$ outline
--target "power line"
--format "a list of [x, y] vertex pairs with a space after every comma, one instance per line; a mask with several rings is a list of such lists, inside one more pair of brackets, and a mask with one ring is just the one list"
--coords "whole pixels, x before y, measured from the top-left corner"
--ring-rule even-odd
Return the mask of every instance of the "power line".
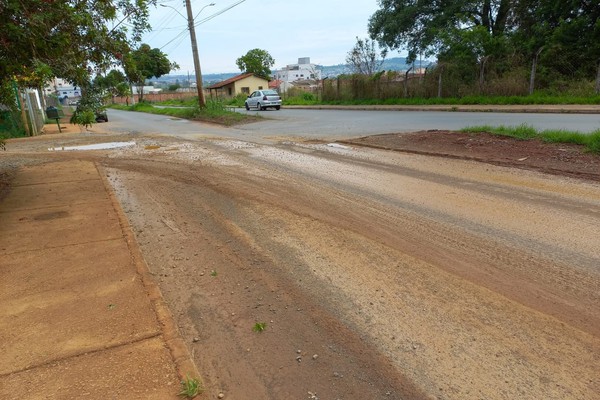
[[195, 26], [199, 25], [212, 19], [235, 7], [246, 1], [247, 0], [240, 0], [230, 6], [223, 9], [195, 23]]
[[[241, 4], [247, 0], [238, 0], [237, 2], [199, 21], [194, 23], [195, 27], [212, 19]], [[175, 49], [180, 45], [185, 33], [189, 30], [186, 26], [186, 28], [165, 44], [159, 49], [162, 50], [169, 45], [179, 39], [181, 39], [179, 43], [172, 48]], [[177, 11], [173, 10], [171, 15], [174, 16]], [[178, 29], [176, 28], [163, 28], [161, 31], [168, 29]]]

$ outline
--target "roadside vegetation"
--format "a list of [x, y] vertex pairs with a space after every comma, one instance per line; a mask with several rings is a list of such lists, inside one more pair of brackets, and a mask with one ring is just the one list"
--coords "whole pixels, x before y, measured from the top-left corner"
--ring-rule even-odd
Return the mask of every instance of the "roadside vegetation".
[[226, 126], [231, 126], [256, 121], [260, 116], [243, 114], [228, 110], [226, 104], [222, 102], [209, 100], [203, 109], [199, 108], [197, 102], [192, 99], [181, 103], [174, 107], [173, 101], [165, 107], [155, 107], [155, 105], [145, 102], [141, 102], [131, 106], [116, 104], [111, 105], [110, 108], [121, 110], [142, 112], [161, 115], [167, 115], [180, 118], [219, 124]]
[[595, 131], [590, 134], [585, 134], [576, 131], [558, 130], [547, 130], [539, 131], [528, 125], [521, 125], [516, 127], [498, 126], [497, 127], [484, 125], [485, 126], [476, 126], [464, 128], [460, 131], [467, 133], [477, 133], [486, 132], [494, 135], [511, 137], [520, 140], [526, 140], [539, 139], [548, 143], [567, 143], [585, 146], [586, 150], [596, 154], [600, 154], [600, 129]]

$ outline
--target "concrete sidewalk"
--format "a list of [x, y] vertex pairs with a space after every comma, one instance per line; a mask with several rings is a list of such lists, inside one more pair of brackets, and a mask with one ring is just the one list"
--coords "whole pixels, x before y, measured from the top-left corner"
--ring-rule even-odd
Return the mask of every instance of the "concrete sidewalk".
[[0, 205], [0, 399], [176, 399], [182, 375], [199, 376], [177, 331], [157, 287], [150, 276], [126, 220], [103, 175], [93, 163], [84, 161], [62, 161], [20, 169], [9, 194]]

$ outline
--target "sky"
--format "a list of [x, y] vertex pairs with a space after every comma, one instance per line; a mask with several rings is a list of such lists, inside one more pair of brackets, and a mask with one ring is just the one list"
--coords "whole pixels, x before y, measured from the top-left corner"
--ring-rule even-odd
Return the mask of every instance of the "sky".
[[[310, 57], [312, 63], [323, 65], [344, 64], [347, 53], [356, 45], [356, 37], [368, 38], [368, 19], [378, 8], [377, 0], [192, 0], [192, 7], [195, 18], [197, 40], [202, 74], [241, 72], [234, 61], [252, 49], [258, 48], [267, 51], [275, 60], [274, 70], [296, 63], [300, 57]], [[165, 7], [159, 6], [152, 9], [150, 20], [153, 30], [143, 36], [143, 42], [154, 48], [160, 48], [170, 60], [176, 62], [181, 68], [172, 74], [193, 74], [194, 68], [189, 34], [187, 30], [186, 10], [183, 0], [159, 0]], [[397, 56], [389, 53], [388, 58]], [[208, 16], [213, 18], [203, 22]], [[212, 1], [216, 5], [208, 6]]]

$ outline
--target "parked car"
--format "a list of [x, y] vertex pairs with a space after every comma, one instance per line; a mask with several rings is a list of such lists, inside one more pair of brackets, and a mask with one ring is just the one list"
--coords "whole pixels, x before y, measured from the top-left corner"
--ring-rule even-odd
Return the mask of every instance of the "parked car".
[[246, 110], [250, 110], [250, 108], [255, 108], [258, 110], [264, 110], [270, 107], [279, 110], [281, 107], [281, 98], [278, 93], [274, 90], [259, 90], [254, 92], [249, 96], [245, 102], [245, 106]]
[[100, 121], [107, 122], [108, 122], [108, 118], [106, 110], [98, 110], [95, 112], [96, 122], [102, 122]]

